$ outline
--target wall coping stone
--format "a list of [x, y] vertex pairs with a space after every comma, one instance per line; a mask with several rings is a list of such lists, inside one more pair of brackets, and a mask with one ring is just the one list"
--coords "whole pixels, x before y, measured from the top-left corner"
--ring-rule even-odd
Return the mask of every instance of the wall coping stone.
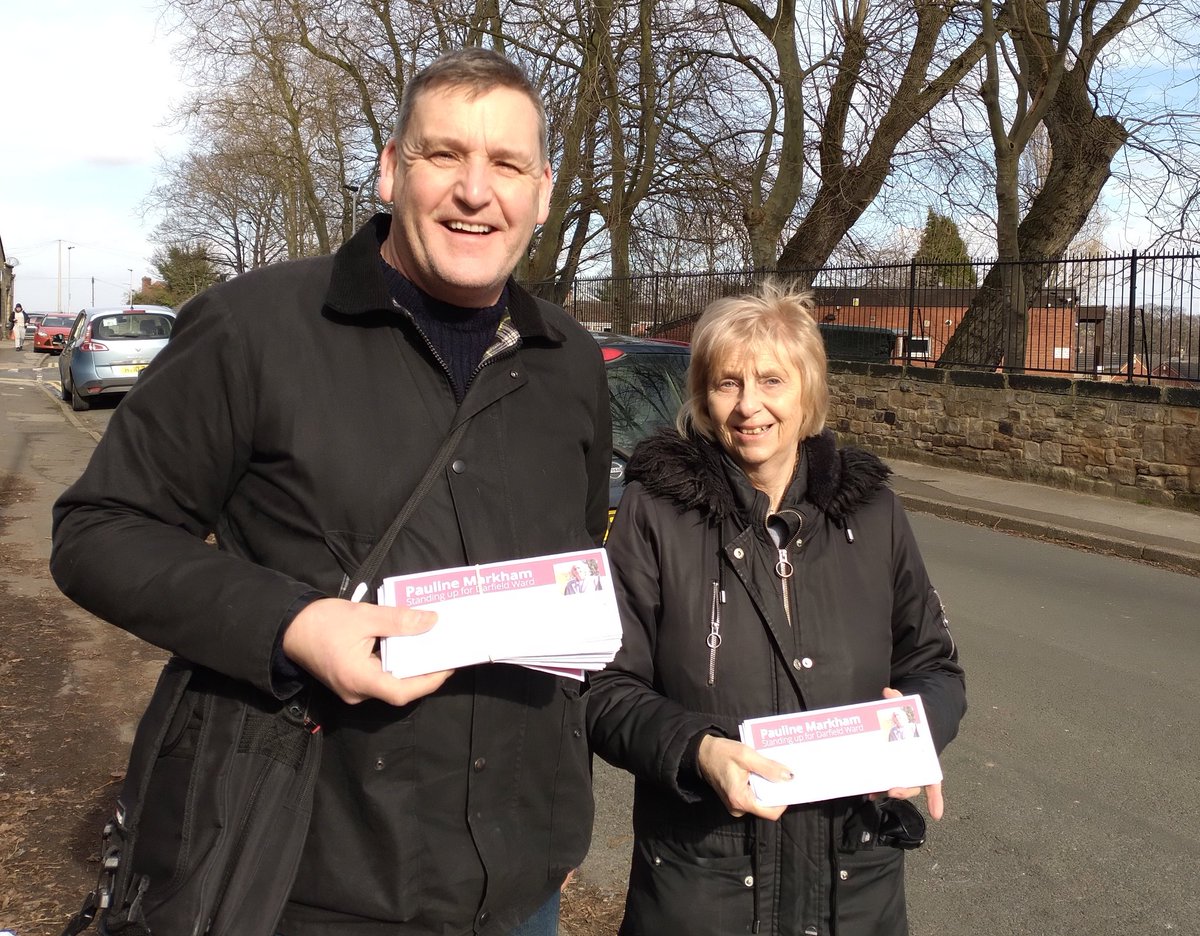
[[869, 362], [855, 361], [828, 361], [828, 367], [829, 371], [835, 373], [854, 374], [864, 376], [871, 376], [871, 365]]
[[991, 389], [1005, 389], [1005, 375], [1001, 373], [948, 369], [946, 382], [954, 386]]
[[1164, 388], [1164, 402], [1170, 405], [1200, 407], [1200, 387], [1195, 388], [1171, 386]]
[[909, 367], [902, 369], [906, 378], [931, 383], [945, 384], [946, 380], [946, 376], [949, 372], [943, 369], [926, 367]]
[[1163, 387], [1151, 385], [1101, 382], [1088, 380], [1075, 380], [1074, 385], [1075, 394], [1081, 397], [1128, 402], [1157, 403], [1163, 402]]
[[1008, 387], [1015, 390], [1023, 390], [1070, 395], [1075, 381], [1069, 378], [1039, 375], [1021, 374], [1007, 374]]

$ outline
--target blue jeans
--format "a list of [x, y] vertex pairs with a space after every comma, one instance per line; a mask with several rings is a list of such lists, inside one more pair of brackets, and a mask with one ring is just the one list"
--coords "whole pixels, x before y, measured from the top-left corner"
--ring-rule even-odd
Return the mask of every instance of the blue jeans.
[[509, 936], [557, 936], [560, 901], [560, 892], [556, 891], [551, 898], [529, 918], [511, 931]]

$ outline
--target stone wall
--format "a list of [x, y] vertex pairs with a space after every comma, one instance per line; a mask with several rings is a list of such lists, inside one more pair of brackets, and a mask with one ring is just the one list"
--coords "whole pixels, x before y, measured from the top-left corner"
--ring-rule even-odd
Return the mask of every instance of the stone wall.
[[859, 445], [880, 455], [1160, 505], [1200, 511], [1200, 388], [1151, 386], [1046, 377], [830, 362], [830, 423], [843, 441]]

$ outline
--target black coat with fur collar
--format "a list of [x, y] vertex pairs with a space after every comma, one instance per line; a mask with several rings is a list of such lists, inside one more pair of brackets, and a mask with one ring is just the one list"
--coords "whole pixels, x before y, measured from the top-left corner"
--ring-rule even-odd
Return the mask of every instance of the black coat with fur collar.
[[[635, 848], [623, 934], [685, 933], [695, 936], [750, 932], [757, 920], [761, 933], [859, 936], [906, 933], [902, 852], [863, 841], [877, 814], [861, 797], [790, 808], [778, 823], [731, 816], [691, 766], [696, 736], [710, 730], [736, 739], [738, 723], [747, 718], [879, 699], [885, 686], [920, 695], [939, 751], [953, 738], [965, 708], [964, 681], [940, 601], [930, 582], [903, 510], [885, 482], [889, 471], [877, 457], [856, 449], [838, 449], [830, 432], [804, 440], [798, 470], [775, 516], [787, 539], [777, 548], [767, 528], [768, 501], [715, 444], [666, 431], [639, 446], [629, 467], [630, 479], [608, 541], [623, 619], [624, 644], [614, 663], [594, 678], [589, 697], [589, 730], [594, 751], [635, 775]], [[785, 559], [794, 571], [784, 580], [776, 571]]]

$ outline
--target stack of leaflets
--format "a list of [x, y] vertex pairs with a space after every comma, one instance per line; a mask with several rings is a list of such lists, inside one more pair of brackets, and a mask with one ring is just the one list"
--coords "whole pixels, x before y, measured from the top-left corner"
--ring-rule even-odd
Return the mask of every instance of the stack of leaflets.
[[600, 670], [613, 659], [621, 644], [621, 624], [607, 556], [603, 548], [386, 578], [379, 591], [379, 604], [434, 611], [438, 621], [424, 634], [383, 638], [380, 651], [385, 670], [401, 678], [482, 663], [512, 663], [540, 671], [582, 680], [586, 671]]
[[871, 793], [882, 793], [895, 788], [921, 787], [941, 781], [942, 774], [920, 697], [913, 695], [851, 705], [746, 720], [740, 726], [741, 741], [767, 757], [788, 766], [795, 779], [785, 782], [773, 782], [752, 774], [751, 785], [756, 798], [765, 806], [791, 805]]

